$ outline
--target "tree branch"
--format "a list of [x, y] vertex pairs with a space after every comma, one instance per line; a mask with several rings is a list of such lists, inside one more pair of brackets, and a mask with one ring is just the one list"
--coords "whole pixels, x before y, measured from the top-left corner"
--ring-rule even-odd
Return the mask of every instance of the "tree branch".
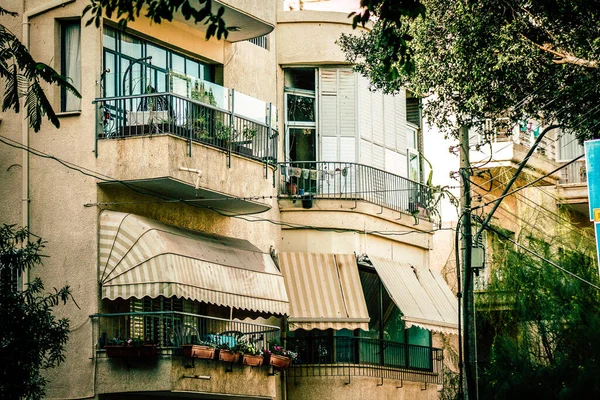
[[567, 52], [562, 50], [558, 51], [554, 49], [554, 45], [547, 43], [541, 45], [537, 43], [522, 33], [519, 35], [536, 47], [545, 52], [547, 52], [553, 55], [558, 58], [553, 59], [552, 61], [557, 64], [569, 64], [581, 66], [595, 69], [599, 68], [598, 61], [594, 60], [589, 60], [580, 58], [573, 55]]

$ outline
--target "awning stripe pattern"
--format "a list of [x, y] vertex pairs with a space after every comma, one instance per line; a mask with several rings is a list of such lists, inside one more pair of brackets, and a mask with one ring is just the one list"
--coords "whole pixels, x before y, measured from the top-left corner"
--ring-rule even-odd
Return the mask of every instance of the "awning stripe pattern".
[[100, 218], [99, 280], [102, 286], [102, 297], [113, 300], [117, 298], [175, 296], [225, 306], [275, 314], [288, 314], [289, 306], [282, 276], [270, 257], [247, 241], [185, 230], [135, 215], [110, 211], [103, 211]]
[[414, 325], [428, 330], [450, 334], [458, 334], [458, 320], [457, 301], [439, 273], [426, 269], [416, 270], [408, 264], [378, 257], [369, 257], [379, 276], [387, 292], [403, 314], [402, 318], [405, 322], [407, 328]]
[[281, 252], [280, 257], [280, 263], [290, 301], [289, 330], [303, 329], [307, 330], [316, 329], [361, 329], [368, 330], [369, 317], [358, 273], [356, 261], [353, 255], [344, 255], [286, 252]]

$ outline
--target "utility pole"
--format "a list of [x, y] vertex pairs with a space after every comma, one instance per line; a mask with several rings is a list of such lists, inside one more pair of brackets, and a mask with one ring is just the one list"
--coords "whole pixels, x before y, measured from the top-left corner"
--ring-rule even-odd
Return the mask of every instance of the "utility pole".
[[462, 274], [464, 283], [462, 293], [463, 306], [462, 310], [463, 324], [464, 360], [466, 383], [466, 397], [470, 400], [477, 400], [477, 392], [474, 368], [476, 364], [474, 360], [476, 352], [475, 346], [474, 325], [473, 276], [473, 272], [471, 267], [472, 257], [471, 197], [470, 186], [471, 168], [469, 158], [469, 130], [467, 126], [462, 126], [459, 133], [460, 139], [460, 174], [462, 182], [461, 189], [461, 225], [463, 230], [462, 239], [463, 254], [462, 261]]

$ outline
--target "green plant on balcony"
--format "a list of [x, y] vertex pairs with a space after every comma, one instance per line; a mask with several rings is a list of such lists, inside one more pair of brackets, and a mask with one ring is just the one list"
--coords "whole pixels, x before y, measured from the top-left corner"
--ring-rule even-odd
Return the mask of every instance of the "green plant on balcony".
[[244, 126], [242, 132], [242, 138], [245, 140], [252, 140], [256, 137], [257, 133], [257, 129], [253, 128], [249, 126]]
[[242, 363], [245, 365], [256, 367], [262, 365], [264, 359], [263, 356], [263, 350], [249, 342], [238, 342], [233, 351], [243, 354]]
[[268, 360], [267, 363], [277, 368], [281, 368], [283, 369], [287, 368], [297, 359], [298, 355], [297, 353], [286, 349], [280, 345], [279, 341], [275, 339], [268, 341], [267, 349], [264, 349], [263, 352], [266, 360]]
[[216, 122], [214, 130], [214, 136], [221, 145], [223, 147], [228, 147], [232, 137], [232, 133], [235, 129], [233, 127], [227, 124], [220, 122]]

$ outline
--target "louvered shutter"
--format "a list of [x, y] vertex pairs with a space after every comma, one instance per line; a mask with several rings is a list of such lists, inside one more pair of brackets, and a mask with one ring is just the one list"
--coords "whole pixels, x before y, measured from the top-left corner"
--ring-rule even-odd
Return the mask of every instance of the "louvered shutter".
[[356, 74], [349, 68], [320, 68], [320, 101], [321, 109], [320, 116], [321, 138], [321, 161], [333, 161], [356, 162], [356, 123]]
[[372, 105], [371, 98], [372, 93], [369, 90], [369, 83], [367, 78], [360, 76], [358, 79], [358, 92], [359, 116], [359, 127], [360, 137], [367, 140], [372, 141], [372, 136], [371, 110]]

